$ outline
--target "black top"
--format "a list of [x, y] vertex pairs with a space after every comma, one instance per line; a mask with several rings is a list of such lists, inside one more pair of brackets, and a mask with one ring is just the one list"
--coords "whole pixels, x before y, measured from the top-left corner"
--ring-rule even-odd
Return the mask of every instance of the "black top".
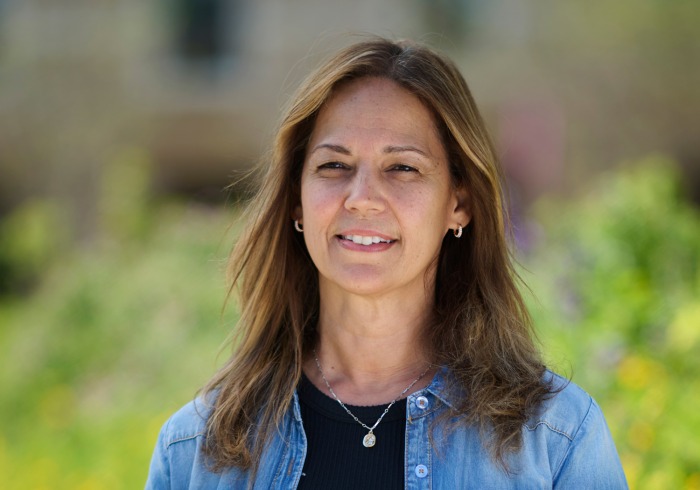
[[[363, 437], [369, 432], [348, 415], [336, 400], [319, 390], [303, 375], [298, 391], [301, 414], [308, 444], [306, 457], [298, 489], [332, 489], [336, 490], [351, 489], [404, 489], [404, 463], [406, 398], [395, 403], [374, 431], [376, 442], [374, 447], [368, 448], [363, 445]], [[389, 404], [377, 406], [348, 406], [351, 412], [371, 428]]]

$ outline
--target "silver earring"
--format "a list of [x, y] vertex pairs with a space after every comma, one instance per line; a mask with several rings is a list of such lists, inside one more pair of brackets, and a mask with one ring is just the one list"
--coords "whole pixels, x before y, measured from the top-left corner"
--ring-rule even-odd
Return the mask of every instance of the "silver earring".
[[453, 230], [453, 233], [456, 238], [460, 238], [462, 236], [463, 230], [462, 226], [460, 224], [456, 230]]
[[303, 228], [298, 219], [295, 219], [294, 222], [294, 227], [297, 232], [303, 232]]

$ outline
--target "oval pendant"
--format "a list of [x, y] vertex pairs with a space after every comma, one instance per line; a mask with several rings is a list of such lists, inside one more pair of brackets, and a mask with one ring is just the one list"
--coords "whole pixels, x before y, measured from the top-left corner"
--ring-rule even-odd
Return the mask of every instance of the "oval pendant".
[[376, 437], [371, 431], [363, 437], [363, 445], [368, 448], [372, 447], [375, 445], [376, 441]]

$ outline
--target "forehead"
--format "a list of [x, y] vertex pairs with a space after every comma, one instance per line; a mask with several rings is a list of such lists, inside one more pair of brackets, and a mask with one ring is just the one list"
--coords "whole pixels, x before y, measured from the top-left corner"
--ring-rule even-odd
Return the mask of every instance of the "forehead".
[[402, 140], [406, 143], [422, 145], [435, 152], [443, 150], [432, 111], [415, 95], [395, 82], [384, 78], [366, 77], [343, 84], [338, 87], [322, 107], [317, 117], [311, 137], [312, 143], [327, 137], [345, 138], [360, 135], [378, 138], [384, 137]]

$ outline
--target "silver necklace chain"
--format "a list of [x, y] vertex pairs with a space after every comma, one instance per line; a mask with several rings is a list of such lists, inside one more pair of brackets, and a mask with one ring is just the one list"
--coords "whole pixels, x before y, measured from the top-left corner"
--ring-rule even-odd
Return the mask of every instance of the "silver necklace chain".
[[368, 432], [363, 439], [363, 445], [366, 447], [373, 447], [376, 443], [376, 435], [372, 432], [376, 428], [393, 405], [399, 400], [420, 380], [424, 377], [427, 372], [429, 371], [430, 367], [427, 368], [400, 393], [394, 400], [390, 402], [381, 415], [371, 428], [364, 423], [348, 409], [348, 407], [339, 399], [326, 378], [322, 369], [315, 348], [313, 351], [315, 362], [323, 380], [332, 396], [353, 419], [364, 428], [368, 430]]

